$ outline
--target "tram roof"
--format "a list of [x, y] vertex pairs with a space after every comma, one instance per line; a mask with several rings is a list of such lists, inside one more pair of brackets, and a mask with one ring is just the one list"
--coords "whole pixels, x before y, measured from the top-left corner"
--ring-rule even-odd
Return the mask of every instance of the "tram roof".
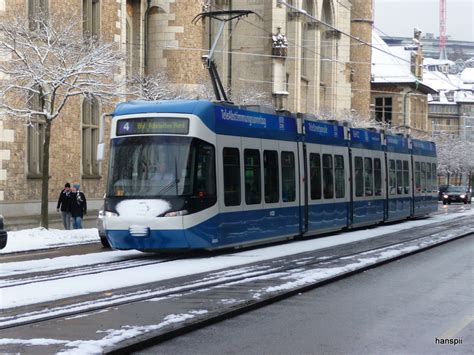
[[200, 116], [206, 114], [210, 110], [212, 111], [215, 105], [214, 103], [204, 100], [161, 100], [155, 101], [135, 100], [118, 104], [113, 114], [115, 116], [145, 113], [166, 112], [173, 113], [194, 114]]
[[416, 155], [427, 156], [436, 157], [436, 146], [434, 142], [430, 141], [425, 141], [416, 139], [412, 139], [412, 154]]

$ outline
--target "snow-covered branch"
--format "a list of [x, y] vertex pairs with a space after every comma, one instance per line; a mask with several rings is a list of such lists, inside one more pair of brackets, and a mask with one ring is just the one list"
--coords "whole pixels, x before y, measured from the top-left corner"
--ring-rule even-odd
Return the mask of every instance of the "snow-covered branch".
[[[98, 97], [104, 99], [110, 99], [118, 95], [121, 85], [113, 81], [115, 76], [119, 72], [124, 59], [116, 44], [103, 42], [96, 40], [85, 39], [82, 34], [80, 17], [61, 18], [58, 22], [54, 18], [45, 17], [36, 19], [36, 31], [30, 31], [28, 19], [21, 16], [16, 16], [10, 21], [5, 21], [0, 24], [0, 52], [5, 59], [0, 63], [0, 71], [5, 79], [0, 82], [0, 89], [4, 94], [4, 99], [0, 104], [0, 110], [16, 117], [27, 117], [33, 115], [40, 115], [47, 120], [53, 120], [57, 118], [66, 103], [71, 97], [81, 95]], [[29, 105], [26, 98], [33, 94], [41, 94], [41, 100], [45, 103], [41, 109]], [[41, 88], [40, 92], [34, 88]]]

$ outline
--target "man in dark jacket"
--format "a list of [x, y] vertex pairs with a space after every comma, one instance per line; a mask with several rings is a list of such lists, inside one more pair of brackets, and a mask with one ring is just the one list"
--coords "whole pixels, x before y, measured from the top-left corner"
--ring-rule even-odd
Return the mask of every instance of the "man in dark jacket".
[[82, 220], [84, 216], [87, 212], [87, 205], [86, 198], [84, 193], [80, 191], [80, 185], [76, 183], [73, 185], [72, 192], [71, 213], [73, 221], [73, 225], [74, 229], [82, 229]]
[[70, 185], [69, 183], [66, 183], [64, 188], [61, 192], [58, 199], [57, 206], [57, 212], [61, 212], [62, 220], [64, 228], [67, 230], [73, 229], [71, 227], [71, 210], [70, 212], [71, 207], [72, 195]]

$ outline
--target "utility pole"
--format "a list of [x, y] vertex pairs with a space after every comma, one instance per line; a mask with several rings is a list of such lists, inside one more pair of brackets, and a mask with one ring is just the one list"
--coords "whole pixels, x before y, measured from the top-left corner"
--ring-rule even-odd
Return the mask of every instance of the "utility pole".
[[440, 52], [439, 59], [442, 60], [447, 60], [446, 49], [446, 0], [439, 0], [439, 25], [440, 31], [439, 44]]
[[197, 15], [192, 22], [195, 23], [200, 19], [207, 17], [221, 22], [221, 24], [216, 37], [212, 45], [208, 55], [203, 56], [211, 79], [215, 96], [217, 101], [229, 102], [226, 91], [223, 86], [214, 60], [214, 54], [219, 40], [223, 32], [226, 23], [235, 19], [239, 19], [244, 16], [255, 13], [253, 11], [247, 10], [228, 10], [226, 11], [216, 11], [204, 12]]

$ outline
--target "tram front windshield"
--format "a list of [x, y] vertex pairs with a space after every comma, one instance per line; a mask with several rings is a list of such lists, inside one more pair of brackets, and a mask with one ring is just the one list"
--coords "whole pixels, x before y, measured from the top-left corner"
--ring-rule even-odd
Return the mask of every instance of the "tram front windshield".
[[210, 196], [215, 195], [215, 161], [214, 146], [197, 138], [169, 136], [137, 136], [112, 139], [111, 146], [109, 176], [107, 194], [110, 197], [142, 198], [166, 198], [191, 196], [197, 194]]

